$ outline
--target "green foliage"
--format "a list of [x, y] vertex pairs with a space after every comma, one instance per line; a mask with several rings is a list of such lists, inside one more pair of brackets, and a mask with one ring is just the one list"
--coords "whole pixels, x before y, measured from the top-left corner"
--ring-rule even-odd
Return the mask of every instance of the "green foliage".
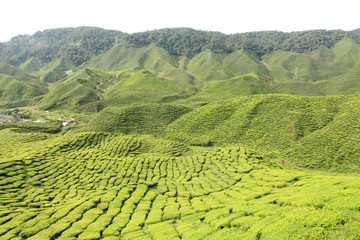
[[115, 73], [110, 73], [96, 69], [84, 69], [66, 77], [52, 85], [49, 92], [43, 97], [39, 103], [39, 108], [46, 109], [52, 108], [67, 107], [72, 107], [86, 104], [87, 103], [99, 100], [100, 98], [99, 94], [96, 88], [97, 85], [114, 77]]
[[[208, 150], [185, 156], [166, 155], [147, 151], [156, 148], [162, 149], [165, 142], [150, 140], [143, 136], [138, 138], [122, 135], [98, 133], [83, 133], [62, 137], [55, 137], [45, 140], [19, 141], [13, 150], [23, 154], [12, 157], [4, 155], [0, 163], [0, 239], [24, 238], [29, 239], [213, 239], [312, 239], [347, 238], [356, 240], [359, 236], [357, 227], [360, 221], [358, 211], [360, 195], [359, 190], [359, 180], [357, 176], [334, 175], [285, 170], [275, 163], [253, 151], [237, 146]], [[19, 140], [25, 137], [24, 133], [16, 133]], [[145, 145], [150, 143], [154, 145], [146, 150]], [[1, 142], [0, 147], [10, 144]]]
[[37, 79], [29, 75], [22, 70], [13, 66], [5, 64], [0, 64], [0, 106], [4, 108], [10, 108], [23, 106], [30, 105], [34, 97], [44, 94], [46, 91], [44, 87], [37, 81]]
[[272, 95], [259, 95], [212, 103], [188, 113], [171, 123], [167, 129], [168, 136], [172, 139], [186, 142], [196, 145], [205, 145], [231, 143], [238, 143], [267, 152], [274, 157], [285, 158], [284, 162], [289, 161], [305, 167], [328, 169], [334, 171], [359, 171], [358, 162], [359, 157], [356, 149], [360, 148], [357, 142], [360, 136], [355, 126], [359, 125], [357, 109], [359, 102], [359, 97], [343, 97], [339, 96], [329, 97], [303, 97]]
[[4, 123], [0, 125], [0, 129], [12, 128], [14, 130], [12, 131], [21, 132], [33, 132], [52, 133], [56, 133], [60, 131], [62, 124], [61, 122], [55, 121], [50, 121], [52, 122], [44, 123], [27, 122], [19, 123]]
[[88, 131], [108, 132], [137, 133], [158, 133], [163, 131], [166, 127], [169, 124], [184, 114], [190, 111], [189, 108], [182, 106], [162, 104], [147, 104], [143, 105], [124, 107], [108, 107], [104, 109], [99, 113], [93, 117], [91, 121], [85, 126], [83, 130]]
[[184, 91], [169, 80], [164, 78], [158, 77], [148, 71], [141, 71], [134, 73], [122, 72], [112, 83], [105, 91], [104, 98], [104, 103], [111, 106], [120, 106], [138, 104], [162, 102], [169, 102], [173, 100], [171, 99], [177, 100], [177, 98], [182, 98], [186, 96]]
[[[316, 50], [308, 54], [301, 54], [290, 52], [285, 52], [277, 51], [263, 58], [268, 66], [272, 76], [275, 81], [281, 83], [276, 87], [280, 93], [287, 93], [301, 95], [325, 95], [348, 94], [357, 94], [359, 89], [357, 79], [359, 75], [360, 59], [360, 46], [353, 39], [345, 38], [338, 42], [331, 48], [321, 46]], [[296, 79], [293, 81], [288, 81], [295, 77], [296, 72]], [[311, 82], [317, 82], [312, 85]]]
[[24, 63], [19, 66], [19, 68], [27, 72], [32, 72], [39, 71], [42, 67], [42, 66], [38, 60], [34, 57], [32, 57], [29, 59]]
[[[0, 46], [1, 61], [22, 66], [0, 65], [0, 106], [7, 107], [33, 104], [41, 109], [56, 109], [57, 112], [32, 111], [33, 117], [46, 115], [56, 119], [77, 111], [100, 113], [92, 115], [77, 115], [76, 121], [90, 121], [69, 134], [59, 135], [58, 131], [63, 130], [61, 122], [37, 123], [6, 123], [0, 125], [0, 239], [355, 239], [359, 239], [360, 207], [359, 163], [360, 155], [359, 111], [360, 99], [356, 96], [306, 97], [269, 94], [274, 92], [301, 95], [314, 95], [359, 94], [358, 82], [360, 61], [359, 38], [350, 32], [321, 30], [289, 33], [273, 32], [260, 32], [229, 35], [185, 29], [165, 29], [125, 35], [119, 32], [92, 28], [73, 28], [48, 30], [29, 36], [19, 36]], [[2, 109], [1, 113], [20, 116], [31, 108], [17, 109]], [[297, 67], [298, 79], [291, 80]], [[113, 46], [117, 38], [120, 44]]]
[[227, 80], [212, 81], [205, 85], [204, 90], [190, 99], [188, 101], [194, 101], [191, 99], [207, 99], [208, 101], [221, 100], [243, 96], [261, 94], [276, 93], [275, 89], [271, 86], [267, 84], [262, 80], [254, 73], [249, 73], [251, 74], [244, 75]]
[[158, 75], [169, 79], [178, 86], [188, 91], [192, 91], [193, 86], [191, 84], [192, 76], [183, 69], [179, 68], [179, 64], [177, 60], [165, 50], [162, 48], [153, 46], [139, 47], [128, 45], [119, 45], [114, 47], [105, 53], [91, 60], [87, 65], [91, 67], [112, 70], [119, 70], [136, 71], [144, 69], [149, 70]]
[[65, 28], [51, 29], [43, 31], [39, 31], [32, 35], [21, 35], [14, 37], [8, 42], [3, 44], [1, 51], [2, 61], [17, 66], [27, 61], [33, 57], [37, 59], [42, 63], [48, 63], [60, 58], [64, 58], [68, 60], [73, 64], [77, 66], [89, 60], [91, 57], [109, 49], [115, 44], [117, 36], [120, 40], [124, 35], [122, 32], [111, 30], [105, 30], [100, 28], [90, 27], [79, 27], [77, 28]]
[[320, 30], [286, 33], [274, 31], [252, 32], [227, 35], [217, 32], [213, 32], [199, 31], [187, 28], [177, 28], [173, 29], [162, 29], [126, 35], [125, 40], [128, 43], [143, 46], [154, 44], [165, 49], [171, 54], [177, 56], [185, 56], [192, 57], [206, 49], [219, 50], [223, 52], [234, 52], [242, 49], [258, 57], [268, 54], [275, 50], [281, 50], [297, 52], [305, 52], [317, 49], [321, 45], [331, 47], [344, 37], [348, 36], [359, 41], [357, 36], [349, 32], [338, 30], [334, 31]]

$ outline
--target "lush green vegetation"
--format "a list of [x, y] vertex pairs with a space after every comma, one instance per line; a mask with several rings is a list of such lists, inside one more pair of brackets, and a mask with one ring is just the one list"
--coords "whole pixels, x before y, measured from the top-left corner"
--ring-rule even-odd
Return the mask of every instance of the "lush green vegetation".
[[[14, 148], [13, 152], [19, 151], [19, 154], [2, 158], [0, 165], [0, 203], [1, 239], [181, 239], [356, 239], [360, 237], [358, 230], [360, 217], [358, 213], [359, 203], [359, 178], [354, 176], [332, 175], [286, 170], [257, 153], [238, 146], [209, 150], [180, 157], [174, 157], [187, 149], [177, 145], [129, 136], [98, 133], [83, 133], [70, 136], [53, 138], [47, 140], [28, 142]], [[146, 141], [153, 144], [147, 149]]]
[[[261, 81], [271, 84], [279, 84], [267, 88], [277, 92], [301, 95], [316, 95], [358, 94], [360, 58], [359, 38], [349, 32], [320, 30], [290, 33], [272, 32], [263, 32], [226, 35], [219, 33], [198, 31], [190, 29], [165, 29], [133, 34], [124, 34], [119, 32], [85, 27], [83, 28], [55, 29], [37, 33], [32, 36], [19, 36], [2, 46], [3, 56], [9, 59], [12, 51], [15, 58], [23, 59], [2, 61], [18, 65], [22, 70], [10, 65], [1, 65], [0, 72], [21, 81], [8, 86], [8, 95], [14, 96], [12, 100], [7, 97], [0, 98], [0, 104], [4, 107], [12, 107], [29, 105], [34, 102], [44, 109], [74, 107], [80, 110], [97, 111], [120, 102], [126, 105], [141, 102], [152, 102], [161, 101], [162, 96], [168, 99], [180, 99], [186, 97], [181, 90], [190, 95], [198, 94], [208, 87], [208, 81], [233, 79], [246, 74], [255, 73]], [[151, 72], [145, 75], [147, 86], [151, 88], [154, 83], [152, 74], [159, 77], [156, 84], [167, 85], [166, 92], [156, 93], [144, 89], [124, 88], [121, 80], [116, 78], [120, 73], [115, 71], [142, 72], [134, 75], [133, 78], [142, 78], [143, 70]], [[86, 68], [94, 69], [92, 71], [113, 71], [111, 77], [101, 74], [84, 86], [84, 78], [87, 82], [89, 77], [81, 75]], [[271, 90], [264, 91], [265, 85], [251, 83], [252, 93], [267, 93]], [[179, 89], [169, 88], [170, 83], [159, 78], [168, 80]], [[17, 45], [16, 50], [11, 50], [13, 45]], [[74, 52], [68, 48], [79, 48]], [[45, 52], [48, 59], [42, 59]], [[43, 98], [33, 98], [43, 94]], [[16, 90], [21, 94], [13, 94]], [[156, 100], [151, 96], [159, 96]]]
[[113, 132], [119, 132], [128, 134], [132, 133], [158, 134], [162, 133], [169, 124], [184, 114], [192, 110], [187, 107], [179, 105], [159, 104], [148, 104], [142, 105], [120, 107], [107, 107], [98, 114], [94, 116], [91, 120], [81, 131]]
[[275, 31], [253, 32], [227, 35], [217, 32], [213, 32], [199, 31], [187, 28], [176, 28], [174, 29], [163, 29], [127, 35], [124, 37], [127, 43], [143, 46], [154, 44], [165, 49], [172, 54], [176, 56], [185, 56], [192, 57], [206, 49], [218, 50], [228, 53], [243, 49], [248, 52], [259, 57], [270, 53], [276, 50], [281, 50], [297, 52], [305, 52], [314, 50], [323, 45], [331, 47], [347, 35], [359, 42], [359, 38], [354, 34], [339, 30], [334, 31], [320, 30], [286, 33]]
[[93, 56], [110, 49], [116, 42], [116, 38], [121, 38], [124, 34], [122, 32], [91, 27], [80, 27], [76, 28], [69, 28], [51, 29], [43, 31], [39, 31], [32, 35], [19, 35], [13, 38], [8, 42], [3, 44], [0, 49], [1, 63], [8, 63], [17, 66], [27, 61], [31, 58], [36, 58], [42, 63], [48, 63], [60, 58], [65, 58], [75, 65], [79, 65], [87, 61]]
[[145, 46], [153, 45], [163, 48], [172, 55], [178, 57], [185, 56], [192, 57], [206, 49], [215, 50], [228, 53], [243, 49], [247, 52], [258, 57], [268, 54], [276, 50], [281, 50], [297, 52], [306, 52], [317, 49], [319, 46], [324, 45], [330, 48], [345, 37], [350, 37], [359, 42], [359, 38], [355, 30], [354, 33], [339, 30], [331, 31], [323, 30], [307, 31], [287, 33], [275, 31], [253, 32], [227, 35], [219, 32], [213, 32], [201, 31], [188, 28], [163, 29], [131, 34], [127, 34], [117, 31], [91, 27], [80, 27], [76, 28], [69, 28], [53, 29], [37, 32], [33, 35], [20, 35], [12, 38], [9, 42], [0, 44], [0, 63], [7, 63], [18, 66], [34, 57], [42, 63], [48, 63], [59, 58], [65, 58], [75, 65], [79, 65], [87, 62], [90, 58], [108, 50], [118, 43], [127, 43], [142, 47]]
[[6, 43], [0, 43], [0, 63], [0, 80], [0, 119], [6, 123], [0, 123], [0, 239], [208, 239], [360, 239], [360, 208], [360, 110], [360, 41], [355, 32], [321, 30], [287, 33], [273, 31], [226, 35], [221, 33], [200, 31], [186, 28], [164, 29], [132, 34], [87, 27], [48, 30], [29, 36], [18, 36]]
[[64, 78], [52, 85], [50, 87], [49, 93], [47, 94], [39, 101], [38, 106], [43, 109], [57, 108], [66, 107], [72, 107], [86, 104], [95, 101], [100, 100], [99, 91], [96, 86], [102, 82], [107, 81], [115, 77], [115, 73], [110, 73], [103, 71], [95, 69], [85, 69], [75, 73]]
[[20, 69], [10, 65], [4, 64], [5, 65], [0, 64], [0, 108], [13, 108], [22, 106], [31, 105], [32, 101], [34, 97], [42, 95], [46, 92], [46, 88], [40, 84], [38, 80]]
[[328, 169], [333, 171], [360, 172], [359, 163], [359, 143], [360, 135], [356, 126], [360, 126], [358, 107], [360, 103], [359, 97], [334, 96], [330, 97], [298, 97], [287, 95], [259, 95], [257, 96], [245, 97], [209, 104], [186, 114], [170, 124], [167, 130], [168, 136], [172, 139], [203, 146], [231, 143], [240, 143], [245, 146], [266, 152], [272, 157], [281, 159], [285, 162], [289, 161], [303, 167]]

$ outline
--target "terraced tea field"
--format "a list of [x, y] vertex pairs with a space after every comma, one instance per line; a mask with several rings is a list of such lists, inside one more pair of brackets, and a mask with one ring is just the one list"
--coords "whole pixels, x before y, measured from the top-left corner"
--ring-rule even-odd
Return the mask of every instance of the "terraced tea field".
[[99, 133], [83, 133], [62, 137], [53, 137], [45, 141], [40, 139], [12, 145], [13, 155], [1, 155], [0, 170], [0, 239], [204, 239], [360, 239], [360, 177], [351, 176], [288, 170], [254, 152], [239, 146], [231, 146], [218, 149], [214, 148], [199, 152], [191, 151], [183, 145], [164, 140], [159, 140], [144, 136], [133, 136]]

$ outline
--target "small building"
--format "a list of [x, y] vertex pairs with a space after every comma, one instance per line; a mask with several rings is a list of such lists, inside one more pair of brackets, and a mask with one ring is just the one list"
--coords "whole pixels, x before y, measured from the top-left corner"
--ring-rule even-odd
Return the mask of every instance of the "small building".
[[43, 118], [39, 118], [35, 121], [33, 122], [38, 123], [44, 123], [49, 122], [49, 121]]
[[78, 123], [76, 121], [72, 120], [70, 121], [66, 121], [62, 122], [62, 126], [64, 127], [68, 126], [72, 123]]

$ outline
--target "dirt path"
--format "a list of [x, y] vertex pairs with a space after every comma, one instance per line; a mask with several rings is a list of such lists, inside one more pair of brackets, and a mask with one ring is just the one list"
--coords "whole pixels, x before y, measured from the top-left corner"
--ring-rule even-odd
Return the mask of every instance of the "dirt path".
[[274, 82], [278, 82], [277, 81], [273, 74], [271, 67], [263, 60], [261, 60], [261, 61], [269, 71], [269, 73], [272, 78]]

